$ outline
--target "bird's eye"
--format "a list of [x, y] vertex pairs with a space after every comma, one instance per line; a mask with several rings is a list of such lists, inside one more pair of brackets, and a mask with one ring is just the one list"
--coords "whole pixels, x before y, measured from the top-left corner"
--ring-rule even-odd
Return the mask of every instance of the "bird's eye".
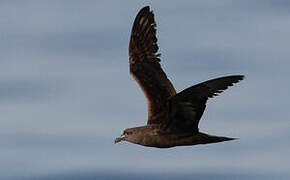
[[126, 132], [128, 131], [124, 132], [124, 135], [129, 135], [133, 133], [131, 132]]

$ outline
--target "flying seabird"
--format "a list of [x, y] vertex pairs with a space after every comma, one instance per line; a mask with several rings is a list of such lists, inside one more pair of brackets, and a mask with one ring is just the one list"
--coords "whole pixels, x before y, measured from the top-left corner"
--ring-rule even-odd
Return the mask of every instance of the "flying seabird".
[[222, 77], [206, 81], [188, 88], [178, 93], [177, 94], [173, 86], [162, 69], [160, 63], [160, 54], [157, 54], [158, 49], [156, 33], [156, 25], [153, 13], [147, 5], [140, 10], [135, 19], [131, 33], [129, 48], [129, 57], [130, 73], [138, 83], [146, 97], [148, 108], [148, 118], [147, 125], [143, 126], [125, 129], [122, 135], [115, 139], [115, 143], [122, 141], [126, 141], [145, 146], [161, 148], [168, 148], [178, 146], [194, 145], [201, 144], [216, 143], [224, 141], [234, 140], [235, 138], [215, 136], [200, 132], [198, 126], [200, 120], [205, 109], [207, 100], [217, 95], [229, 87], [243, 79], [244, 75], [235, 75]]

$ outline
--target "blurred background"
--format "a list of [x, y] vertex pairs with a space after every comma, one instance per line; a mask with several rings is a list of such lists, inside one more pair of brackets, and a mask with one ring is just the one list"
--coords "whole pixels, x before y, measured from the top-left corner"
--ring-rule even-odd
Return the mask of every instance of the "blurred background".
[[[208, 0], [186, 1], [163, 1], [159, 0], [152, 2], [143, 0], [127, 1], [98, 0], [72, 1], [57, 0], [43, 1], [4, 1], [0, 2], [0, 178], [9, 180], [26, 179], [189, 179], [289, 179], [290, 143], [289, 103], [290, 31], [290, 0], [260, 1], [252, 0], [236, 1], [232, 0], [216, 1]], [[197, 83], [220, 76], [235, 74], [244, 74], [246, 79], [208, 102], [206, 110], [200, 124], [200, 130], [211, 134], [241, 138], [240, 140], [216, 144], [160, 149], [139, 146], [125, 142], [114, 145], [113, 141], [125, 128], [143, 125], [147, 122], [147, 106], [143, 93], [129, 74], [128, 61], [128, 45], [131, 26], [138, 11], [145, 5], [150, 5], [154, 12], [157, 24], [157, 33], [163, 68], [178, 91]]]

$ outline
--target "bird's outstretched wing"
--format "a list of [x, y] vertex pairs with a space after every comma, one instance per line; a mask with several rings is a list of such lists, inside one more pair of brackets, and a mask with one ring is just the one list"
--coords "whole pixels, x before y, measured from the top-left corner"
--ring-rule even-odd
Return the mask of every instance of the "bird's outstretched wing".
[[171, 98], [170, 97], [171, 111], [171, 117], [172, 121], [169, 121], [167, 126], [175, 126], [183, 129], [187, 129], [191, 130], [198, 131], [198, 124], [206, 106], [206, 103], [209, 98], [216, 96], [220, 93], [227, 89], [229, 86], [233, 86], [233, 84], [239, 82], [245, 77], [241, 75], [235, 75], [233, 76], [228, 76], [214, 79], [206, 81], [188, 88], [182, 91]]
[[131, 33], [129, 48], [129, 54], [130, 72], [131, 74], [140, 86], [144, 93], [147, 99], [148, 109], [148, 120], [147, 124], [152, 124], [161, 123], [160, 120], [166, 114], [165, 110], [167, 101], [171, 97], [176, 94], [176, 92], [173, 86], [162, 69], [160, 63], [160, 54], [156, 54], [158, 50], [157, 40], [156, 33], [156, 25], [153, 12], [150, 9], [148, 5], [140, 10], [135, 19]]
[[218, 93], [220, 93], [227, 89], [229, 87], [234, 85], [234, 83], [236, 83], [244, 79], [244, 76], [242, 75], [235, 75], [231, 76], [227, 76], [209, 80], [192, 86], [184, 90], [177, 94], [174, 98], [184, 99], [188, 99], [189, 100], [193, 98], [195, 99], [198, 98], [200, 99], [207, 98], [205, 99], [210, 98], [218, 95]]

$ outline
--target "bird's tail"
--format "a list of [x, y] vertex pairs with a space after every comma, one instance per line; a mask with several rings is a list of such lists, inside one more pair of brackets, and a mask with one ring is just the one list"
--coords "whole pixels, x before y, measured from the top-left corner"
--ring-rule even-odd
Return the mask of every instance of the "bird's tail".
[[215, 136], [204, 133], [199, 132], [194, 141], [197, 142], [199, 141], [198, 145], [199, 144], [203, 144], [216, 143], [226, 141], [235, 140], [238, 138], [225, 137], [219, 136]]

